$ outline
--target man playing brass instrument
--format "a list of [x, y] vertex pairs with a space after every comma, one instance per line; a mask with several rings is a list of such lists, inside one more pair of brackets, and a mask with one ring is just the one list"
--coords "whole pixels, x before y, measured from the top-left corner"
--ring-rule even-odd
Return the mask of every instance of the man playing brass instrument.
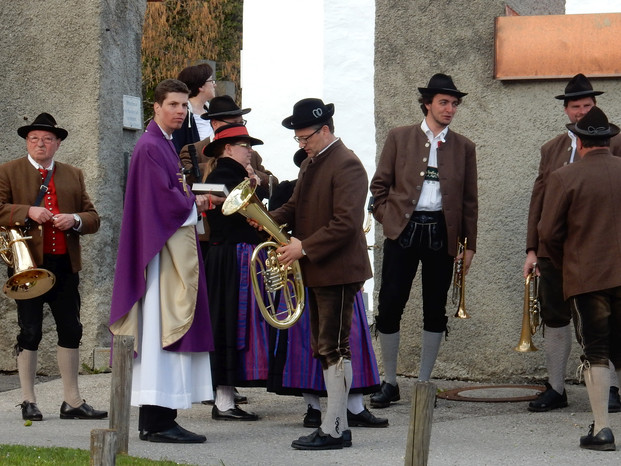
[[621, 159], [613, 156], [609, 149], [610, 141], [619, 135], [620, 128], [608, 122], [606, 115], [597, 107], [593, 107], [579, 121], [565, 126], [577, 136], [576, 151], [581, 159], [555, 171], [549, 175], [538, 231], [540, 245], [544, 247], [553, 266], [562, 270], [563, 297], [569, 301], [574, 318], [575, 333], [583, 351], [581, 368], [583, 372], [594, 421], [586, 435], [580, 438], [580, 448], [604, 451], [615, 451], [615, 440], [609, 424], [610, 361], [619, 369], [621, 362], [621, 217], [618, 212], [621, 201]]
[[452, 280], [454, 260], [460, 256], [457, 250], [458, 238], [468, 238], [467, 248], [464, 252], [463, 273], [467, 273], [476, 249], [478, 208], [476, 152], [475, 143], [448, 128], [465, 93], [458, 91], [449, 75], [435, 74], [426, 88], [419, 88], [421, 108], [425, 116], [422, 123], [393, 129], [388, 134], [370, 189], [375, 199], [374, 216], [383, 226], [385, 236], [381, 286], [379, 296], [376, 326], [380, 340], [384, 372], [384, 381], [379, 392], [371, 396], [371, 407], [383, 408], [400, 399], [399, 388], [396, 382], [396, 373], [400, 334], [400, 322], [419, 263], [422, 263], [423, 313], [423, 337], [419, 381], [429, 380], [447, 325], [446, 307], [447, 295]]
[[[576, 150], [577, 138], [570, 129], [542, 145], [539, 173], [534, 183], [531, 198], [528, 217], [526, 250], [527, 254], [523, 269], [525, 279], [530, 273], [535, 262], [539, 279], [539, 296], [541, 304], [541, 318], [545, 327], [544, 349], [548, 374], [545, 391], [535, 400], [529, 403], [528, 411], [543, 412], [568, 406], [564, 383], [567, 364], [573, 338], [570, 325], [571, 313], [569, 303], [564, 300], [561, 272], [553, 267], [548, 256], [548, 252], [542, 246], [538, 236], [537, 225], [542, 218], [541, 214], [548, 178], [553, 171], [577, 160]], [[564, 110], [571, 123], [576, 123], [592, 108], [596, 105], [596, 96], [603, 94], [603, 91], [594, 91], [590, 81], [582, 74], [578, 74], [569, 81], [565, 89], [565, 93], [554, 98], [564, 101]], [[619, 396], [618, 382], [613, 369], [610, 391], [609, 408], [611, 412], [621, 411], [621, 403]], [[621, 138], [614, 138], [610, 149], [613, 155], [621, 156]]]
[[20, 127], [16, 132], [26, 140], [27, 156], [0, 165], [0, 226], [23, 228], [29, 237], [27, 244], [36, 265], [53, 273], [56, 278], [55, 285], [47, 293], [33, 298], [16, 300], [20, 332], [15, 347], [23, 401], [21, 405], [23, 420], [42, 421], [42, 414], [37, 406], [34, 390], [38, 347], [42, 338], [43, 304], [48, 303], [55, 321], [58, 337], [57, 355], [64, 391], [64, 400], [60, 409], [60, 419], [99, 419], [107, 417], [107, 412], [94, 409], [83, 400], [78, 390], [79, 348], [81, 337], [79, 281], [78, 273], [81, 268], [80, 235], [98, 232], [100, 219], [86, 191], [83, 174], [78, 168], [54, 160], [54, 155], [69, 132], [58, 126], [51, 114], [43, 113], [36, 117], [32, 124]]

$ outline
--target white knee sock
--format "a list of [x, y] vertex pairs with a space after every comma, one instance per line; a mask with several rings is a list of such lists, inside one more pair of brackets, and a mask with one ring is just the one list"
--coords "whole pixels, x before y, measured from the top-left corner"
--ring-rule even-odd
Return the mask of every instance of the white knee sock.
[[321, 410], [319, 396], [315, 394], [304, 392], [306, 393], [302, 393], [304, 401], [307, 406], [310, 405], [313, 409], [320, 410]]
[[435, 332], [423, 331], [423, 342], [422, 346], [420, 367], [418, 381], [429, 381], [433, 368], [435, 364], [444, 333], [445, 332]]
[[347, 403], [347, 408], [351, 413], [356, 414], [361, 413], [364, 409], [364, 399], [362, 393], [349, 393]]
[[78, 383], [79, 361], [79, 349], [68, 348], [57, 346], [57, 359], [63, 385], [64, 395], [64, 400], [71, 406], [75, 408], [81, 406], [84, 402], [79, 392]]
[[17, 359], [17, 364], [22, 396], [22, 401], [28, 401], [34, 403], [36, 403], [34, 388], [37, 364], [37, 351], [24, 350], [19, 351]]
[[234, 395], [234, 386], [226, 386], [218, 385], [216, 389], [215, 405], [219, 411], [226, 411], [235, 408]]
[[392, 334], [385, 334], [378, 331], [381, 348], [384, 376], [384, 380], [394, 386], [397, 385], [396, 373], [400, 339], [400, 331]]
[[548, 381], [552, 388], [558, 393], [563, 394], [565, 387], [565, 377], [567, 364], [571, 349], [572, 339], [572, 326], [569, 324], [565, 326], [556, 328], [545, 326], [545, 335], [544, 346], [546, 361], [546, 365], [548, 372]]
[[584, 371], [585, 381], [591, 407], [594, 418], [594, 436], [603, 428], [609, 427], [608, 405], [610, 381], [610, 370], [608, 367], [596, 366], [591, 366], [589, 369]]
[[327, 389], [328, 396], [326, 413], [321, 424], [321, 430], [335, 438], [342, 436], [342, 432], [348, 428], [346, 411], [347, 407], [347, 400], [349, 389], [351, 385], [352, 373], [351, 361], [341, 358], [338, 363], [330, 366], [323, 371], [325, 384]]

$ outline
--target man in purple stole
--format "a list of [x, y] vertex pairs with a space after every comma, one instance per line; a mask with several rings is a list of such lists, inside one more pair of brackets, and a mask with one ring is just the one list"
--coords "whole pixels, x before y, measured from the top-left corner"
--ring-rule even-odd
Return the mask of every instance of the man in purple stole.
[[203, 265], [199, 252], [195, 226], [200, 212], [208, 205], [206, 196], [194, 196], [185, 182], [179, 158], [172, 143], [172, 132], [179, 128], [186, 117], [189, 91], [184, 83], [176, 80], [164, 80], [155, 89], [154, 118], [136, 145], [129, 168], [111, 308], [110, 329], [114, 335], [133, 335], [135, 339], [135, 359], [133, 371], [131, 404], [140, 407], [139, 425], [140, 439], [155, 442], [182, 443], [202, 443], [207, 437], [186, 430], [175, 422], [178, 409], [189, 409], [192, 403], [213, 398], [209, 352], [214, 350]]

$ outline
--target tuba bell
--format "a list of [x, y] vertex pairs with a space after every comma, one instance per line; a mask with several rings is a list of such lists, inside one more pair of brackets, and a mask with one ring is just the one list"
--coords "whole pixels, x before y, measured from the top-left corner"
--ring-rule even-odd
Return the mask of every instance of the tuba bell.
[[524, 301], [522, 325], [520, 340], [514, 350], [520, 352], [524, 352], [539, 351], [532, 342], [532, 336], [535, 334], [540, 323], [540, 318], [538, 288], [539, 278], [536, 273], [537, 264], [533, 263], [531, 273], [527, 275], [525, 282]]
[[462, 257], [455, 262], [454, 274], [453, 278], [452, 299], [453, 304], [458, 306], [457, 312], [455, 313], [454, 317], [464, 319], [470, 318], [465, 309], [465, 280], [464, 263], [467, 244], [467, 238], [463, 238], [465, 242], [461, 243], [458, 238], [457, 247], [457, 255], [462, 255]]
[[51, 289], [55, 282], [55, 277], [53, 273], [45, 269], [37, 268], [26, 244], [26, 240], [32, 238], [27, 236], [23, 236], [19, 230], [15, 228], [0, 227], [0, 256], [9, 267], [13, 269], [14, 273], [7, 281], [3, 288], [4, 293], [9, 297], [17, 300], [34, 298], [42, 295]]
[[[285, 225], [278, 225], [255, 194], [256, 185], [254, 180], [247, 179], [238, 185], [230, 192], [222, 206], [222, 214], [231, 215], [237, 212], [244, 216], [257, 222], [275, 241], [264, 242], [257, 246], [252, 254], [250, 271], [254, 294], [261, 312], [266, 321], [275, 328], [284, 329], [291, 327], [301, 316], [304, 308], [305, 298], [305, 292], [299, 260], [287, 267], [280, 264], [276, 250], [281, 246], [288, 244], [290, 237], [283, 229]], [[258, 277], [262, 277], [266, 292], [267, 301], [265, 303]], [[285, 310], [279, 309], [279, 300], [275, 298], [280, 295], [286, 306]], [[264, 249], [268, 258], [263, 262], [259, 256]]]

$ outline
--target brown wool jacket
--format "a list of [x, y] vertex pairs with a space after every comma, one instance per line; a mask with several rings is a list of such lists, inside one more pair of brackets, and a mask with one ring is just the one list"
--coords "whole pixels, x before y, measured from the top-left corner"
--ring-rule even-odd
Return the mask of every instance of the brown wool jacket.
[[[100, 224], [100, 219], [86, 191], [83, 174], [81, 170], [73, 166], [55, 161], [54, 166], [54, 183], [56, 187], [58, 204], [61, 213], [77, 213], [80, 217], [82, 224], [81, 232], [71, 229], [65, 231], [67, 246], [73, 273], [81, 271], [81, 251], [79, 241], [80, 235], [94, 233], [98, 231]], [[28, 211], [36, 199], [41, 183], [41, 174], [29, 161], [27, 157], [23, 157], [0, 165], [0, 225], [7, 227], [24, 227]], [[33, 237], [26, 242], [36, 264], [40, 265], [43, 261], [43, 229], [47, 226], [32, 222], [26, 234]]]
[[[421, 193], [429, 156], [428, 139], [419, 124], [392, 129], [387, 136], [370, 188], [374, 198], [374, 216], [383, 226], [384, 235], [388, 238], [396, 240], [404, 229], [416, 207]], [[438, 147], [438, 170], [442, 200], [443, 212], [446, 222], [449, 254], [454, 257], [457, 253], [457, 240], [467, 238], [469, 250], [476, 251], [478, 210], [477, 172], [475, 143], [450, 129], [446, 136], [446, 141]]]
[[279, 224], [288, 224], [293, 230], [293, 235], [302, 241], [302, 246], [307, 255], [300, 260], [305, 285], [311, 287], [329, 286], [363, 282], [372, 276], [363, 227], [368, 180], [364, 167], [356, 155], [338, 140], [322, 153], [312, 158], [308, 158], [302, 163], [293, 196], [280, 208], [270, 212]]
[[[539, 257], [549, 257], [547, 252], [540, 242], [537, 229], [537, 226], [541, 218], [541, 214], [544, 200], [544, 194], [549, 176], [554, 171], [568, 164], [571, 156], [571, 139], [566, 132], [561, 134], [544, 144], [541, 148], [541, 155], [538, 175], [534, 183], [530, 203], [528, 217], [527, 230], [526, 251], [534, 250]], [[611, 145], [610, 149], [613, 155], [621, 157], [621, 136], [611, 138]], [[574, 159], [575, 161], [579, 160], [579, 156], [576, 152]]]
[[580, 294], [621, 286], [621, 215], [619, 209], [621, 202], [621, 158], [612, 156], [608, 148], [593, 150], [577, 161], [550, 174], [538, 230], [540, 244], [544, 247], [553, 264], [563, 272], [563, 290], [565, 299]]

